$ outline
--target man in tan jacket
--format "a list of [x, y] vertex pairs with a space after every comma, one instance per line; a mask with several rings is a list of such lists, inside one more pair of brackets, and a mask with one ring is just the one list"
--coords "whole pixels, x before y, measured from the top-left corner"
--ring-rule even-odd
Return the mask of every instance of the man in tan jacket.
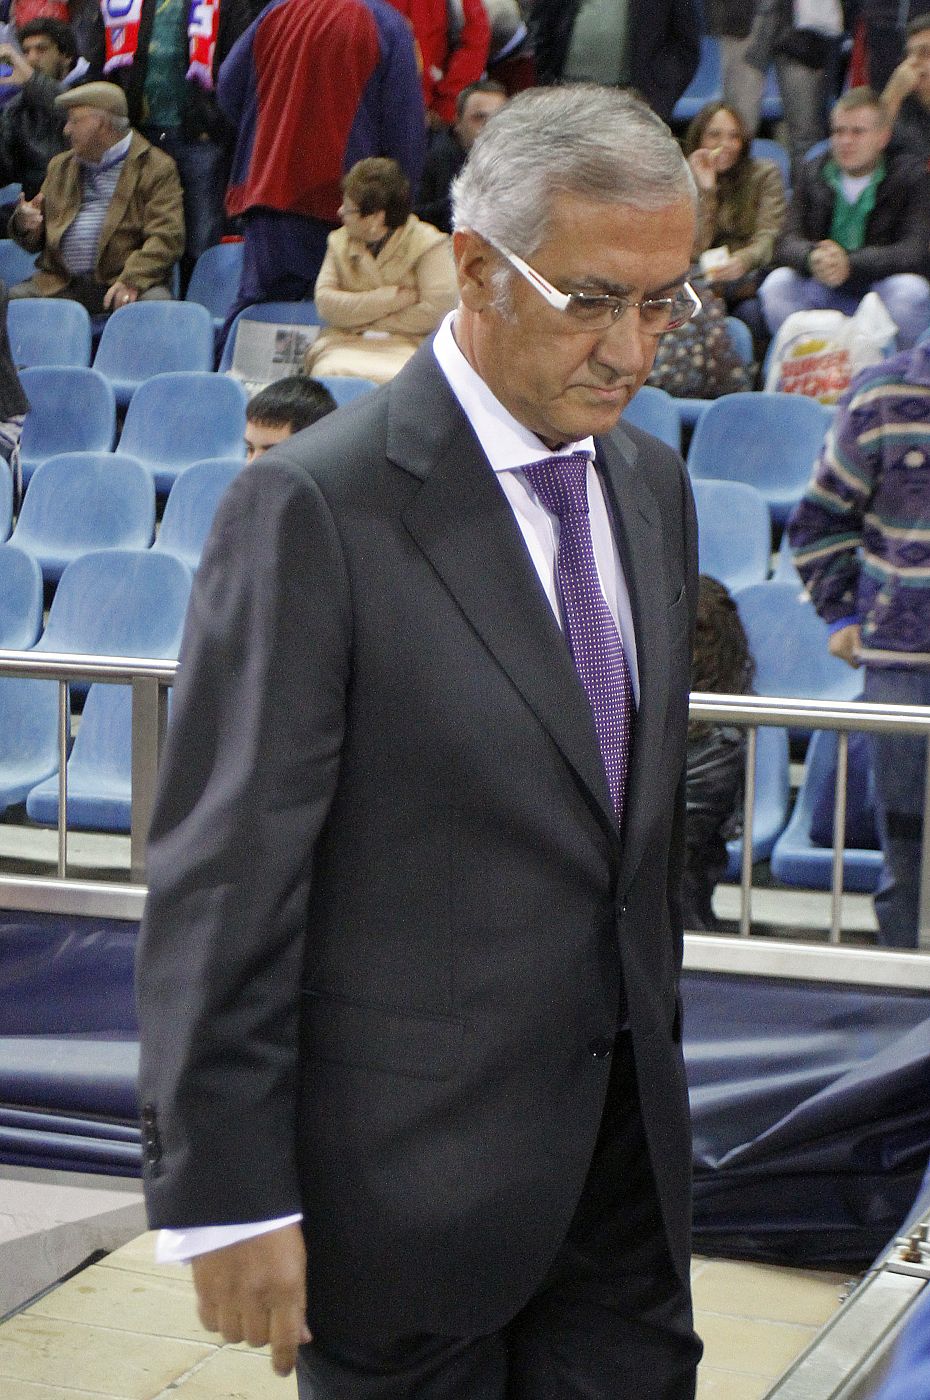
[[185, 237], [181, 186], [174, 161], [129, 127], [125, 94], [114, 84], [94, 81], [59, 95], [54, 105], [68, 110], [64, 132], [71, 149], [51, 160], [42, 188], [32, 200], [21, 200], [9, 223], [10, 234], [28, 251], [40, 251], [35, 275], [10, 289], [11, 297], [60, 296], [81, 301], [92, 314], [108, 312], [138, 299], [168, 298], [172, 267], [183, 251]]

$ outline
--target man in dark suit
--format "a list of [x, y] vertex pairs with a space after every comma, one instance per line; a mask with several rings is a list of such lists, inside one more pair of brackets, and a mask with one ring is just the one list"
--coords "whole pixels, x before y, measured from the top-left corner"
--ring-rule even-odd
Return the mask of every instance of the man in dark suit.
[[276, 1369], [296, 1367], [304, 1399], [543, 1400], [687, 1400], [699, 1355], [689, 1299], [690, 1143], [678, 995], [684, 756], [697, 553], [692, 500], [680, 458], [650, 436], [616, 422], [651, 367], [658, 336], [692, 315], [695, 300], [685, 282], [694, 232], [694, 183], [670, 133], [642, 103], [604, 88], [561, 88], [522, 93], [479, 136], [453, 195], [461, 304], [389, 386], [273, 449], [238, 477], [221, 508], [196, 580], [150, 849], [150, 896], [139, 953], [144, 1157], [151, 1223], [164, 1229], [163, 1258], [193, 1258], [202, 1322], [228, 1339], [270, 1344]]

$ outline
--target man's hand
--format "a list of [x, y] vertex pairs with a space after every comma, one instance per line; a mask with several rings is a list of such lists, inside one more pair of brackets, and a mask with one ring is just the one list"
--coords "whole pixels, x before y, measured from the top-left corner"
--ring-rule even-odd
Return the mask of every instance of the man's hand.
[[0, 76], [0, 87], [7, 86], [16, 86], [21, 87], [33, 77], [34, 71], [20, 52], [8, 43], [0, 43], [0, 64], [7, 65], [12, 69], [11, 74]]
[[201, 1323], [207, 1330], [220, 1332], [226, 1342], [246, 1342], [255, 1348], [270, 1344], [274, 1372], [285, 1377], [295, 1366], [298, 1347], [312, 1340], [306, 1321], [306, 1253], [300, 1225], [292, 1224], [199, 1256], [191, 1261]]
[[103, 307], [107, 310], [114, 310], [121, 306], [133, 303], [138, 299], [140, 293], [137, 289], [122, 282], [118, 281], [110, 286], [103, 299]]
[[848, 255], [841, 246], [829, 238], [817, 244], [810, 254], [810, 265], [814, 278], [829, 288], [835, 288], [843, 284], [849, 276], [850, 266]]
[[20, 194], [14, 214], [14, 218], [18, 229], [22, 235], [27, 236], [41, 233], [44, 223], [44, 195], [39, 191], [32, 200], [26, 200], [23, 194]]
[[860, 667], [862, 663], [859, 656], [860, 642], [860, 624], [850, 624], [829, 635], [828, 649], [831, 654], [838, 657], [854, 668]]

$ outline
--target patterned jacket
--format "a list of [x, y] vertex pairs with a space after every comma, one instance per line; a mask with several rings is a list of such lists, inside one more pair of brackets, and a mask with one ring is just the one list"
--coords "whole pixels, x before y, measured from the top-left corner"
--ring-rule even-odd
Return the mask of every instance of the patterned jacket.
[[806, 494], [789, 521], [788, 530], [796, 564], [820, 615], [829, 623], [858, 619], [861, 625], [861, 658], [867, 666], [930, 667], [930, 345], [920, 345], [859, 374], [841, 400]]

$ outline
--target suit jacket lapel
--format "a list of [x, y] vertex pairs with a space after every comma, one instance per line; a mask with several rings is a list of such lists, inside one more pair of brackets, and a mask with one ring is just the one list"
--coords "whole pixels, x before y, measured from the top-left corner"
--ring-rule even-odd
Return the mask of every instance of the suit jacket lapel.
[[583, 785], [590, 802], [615, 832], [615, 823], [590, 708], [563, 635], [553, 615], [510, 508], [471, 429], [455, 401], [428, 344], [392, 383], [387, 452], [390, 461], [422, 478], [423, 486], [404, 514], [406, 526], [479, 637], [525, 699]]
[[669, 691], [670, 639], [668, 629], [668, 588], [665, 575], [665, 554], [658, 506], [637, 464], [637, 447], [621, 428], [608, 438], [598, 440], [597, 459], [607, 491], [620, 558], [631, 602], [636, 640], [640, 693], [628, 776], [620, 876], [621, 891], [629, 883], [643, 855], [649, 827], [656, 765], [662, 762], [663, 738]]

